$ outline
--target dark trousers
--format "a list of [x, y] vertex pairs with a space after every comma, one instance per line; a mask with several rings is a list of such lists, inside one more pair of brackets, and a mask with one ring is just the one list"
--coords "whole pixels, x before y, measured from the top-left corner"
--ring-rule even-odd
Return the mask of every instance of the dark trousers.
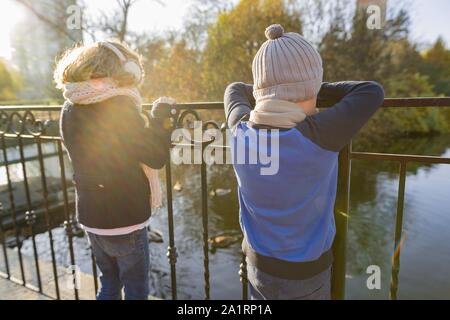
[[249, 283], [250, 295], [252, 300], [331, 300], [331, 278], [332, 268], [331, 266], [326, 270], [313, 277], [303, 280], [291, 280], [279, 278], [258, 270], [255, 266], [251, 265], [247, 258], [247, 275]]
[[97, 296], [97, 300], [120, 300], [122, 297], [122, 289], [124, 289], [125, 296], [125, 300], [147, 300], [149, 292], [149, 274], [150, 268], [149, 249], [147, 229], [145, 228], [126, 235], [112, 236], [104, 236], [93, 234], [88, 232], [89, 239], [96, 262], [101, 272], [100, 280], [101, 282], [101, 288]]

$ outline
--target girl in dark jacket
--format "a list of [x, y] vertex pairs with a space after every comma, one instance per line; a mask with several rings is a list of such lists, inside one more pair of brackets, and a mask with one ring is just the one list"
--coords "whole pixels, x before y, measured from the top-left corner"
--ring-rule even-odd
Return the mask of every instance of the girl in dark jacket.
[[79, 46], [66, 52], [59, 61], [55, 73], [55, 78], [58, 88], [62, 89], [66, 102], [63, 108], [60, 121], [61, 135], [73, 166], [76, 189], [76, 208], [78, 220], [88, 235], [97, 264], [101, 272], [101, 289], [97, 296], [99, 300], [121, 299], [121, 292], [124, 287], [125, 299], [136, 300], [146, 299], [149, 292], [149, 271], [150, 267], [147, 229], [152, 207], [161, 206], [161, 192], [156, 169], [163, 168], [169, 157], [169, 136], [158, 119], [146, 119], [141, 114], [141, 98], [137, 88], [143, 79], [143, 69], [139, 55], [122, 43], [110, 41], [96, 43], [89, 46]]

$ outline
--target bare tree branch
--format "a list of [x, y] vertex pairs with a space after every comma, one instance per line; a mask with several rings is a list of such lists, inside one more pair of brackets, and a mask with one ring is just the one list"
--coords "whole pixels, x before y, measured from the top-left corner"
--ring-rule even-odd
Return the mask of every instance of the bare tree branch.
[[[129, 17], [133, 6], [141, 0], [115, 0], [115, 6], [111, 11], [103, 10], [91, 16], [88, 16], [88, 5], [86, 0], [79, 0], [75, 3], [81, 8], [82, 13], [81, 34], [89, 37], [95, 42], [98, 36], [103, 33], [123, 41], [130, 36], [136, 37], [135, 33], [132, 35], [129, 30]], [[58, 7], [64, 5], [58, 1], [48, 1], [49, 8], [62, 15], [58, 14], [56, 18], [44, 10], [39, 9], [32, 0], [14, 0], [31, 12], [35, 17], [55, 31], [60, 34], [75, 42], [80, 40], [66, 28], [64, 15], [66, 11], [66, 7]], [[152, 1], [164, 6], [164, 2], [160, 0], [146, 0]]]
[[76, 42], [80, 39], [75, 39], [73, 35], [67, 30], [63, 24], [59, 24], [54, 21], [53, 21], [47, 17], [44, 13], [39, 12], [29, 1], [25, 0], [15, 0], [15, 1], [23, 6], [31, 12], [40, 20], [59, 33], [67, 37], [71, 40], [75, 42]]

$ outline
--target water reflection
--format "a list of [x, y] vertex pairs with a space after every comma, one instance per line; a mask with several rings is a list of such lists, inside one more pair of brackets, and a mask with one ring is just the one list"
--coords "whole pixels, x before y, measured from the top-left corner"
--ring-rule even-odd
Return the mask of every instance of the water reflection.
[[[441, 299], [450, 297], [450, 279], [446, 273], [439, 271], [450, 267], [450, 234], [447, 229], [450, 224], [450, 165], [423, 165], [412, 163], [407, 165], [407, 171], [403, 231], [405, 241], [401, 251], [398, 298], [402, 299], [415, 298], [426, 298]], [[352, 161], [351, 202], [348, 241], [347, 282], [347, 298], [384, 299], [389, 297], [391, 262], [394, 246], [394, 230], [397, 201], [399, 164], [395, 162]], [[402, 139], [383, 147], [383, 152], [443, 156], [450, 157], [450, 135], [444, 135], [439, 137]], [[367, 277], [366, 268], [370, 265], [381, 266], [382, 276], [381, 290], [368, 290], [366, 284]], [[381, 148], [376, 146], [372, 149], [379, 152]]]

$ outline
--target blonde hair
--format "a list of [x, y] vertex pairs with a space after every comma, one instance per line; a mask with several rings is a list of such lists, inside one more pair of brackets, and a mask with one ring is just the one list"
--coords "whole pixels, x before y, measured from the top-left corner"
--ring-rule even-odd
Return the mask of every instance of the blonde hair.
[[[113, 51], [98, 43], [88, 46], [79, 44], [68, 50], [58, 59], [54, 73], [54, 80], [58, 89], [63, 89], [64, 85], [69, 83], [86, 81], [92, 79], [107, 78], [111, 78], [115, 80], [119, 86], [123, 87], [132, 86], [138, 86], [139, 84], [133, 75], [125, 71], [121, 61]], [[131, 49], [125, 43], [115, 40], [109, 41], [122, 52], [127, 59], [135, 61], [141, 67], [143, 79], [144, 75], [141, 56]]]

